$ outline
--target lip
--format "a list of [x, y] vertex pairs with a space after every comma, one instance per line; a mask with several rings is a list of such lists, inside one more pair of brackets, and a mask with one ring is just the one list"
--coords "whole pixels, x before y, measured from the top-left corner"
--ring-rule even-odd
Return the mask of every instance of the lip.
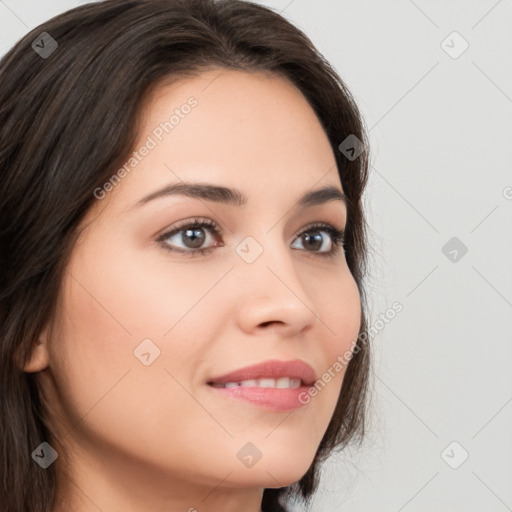
[[[274, 411], [288, 411], [302, 407], [309, 403], [300, 398], [306, 395], [310, 386], [317, 380], [315, 372], [311, 366], [300, 360], [289, 361], [270, 360], [246, 367], [212, 379], [207, 383], [210, 390], [218, 396], [229, 399], [240, 400]], [[301, 386], [297, 388], [273, 388], [251, 387], [221, 388], [212, 386], [214, 383], [223, 384], [227, 382], [238, 382], [244, 380], [267, 378], [277, 379], [283, 377], [301, 379]]]
[[228, 382], [239, 382], [245, 380], [267, 378], [271, 378], [276, 379], [286, 377], [301, 379], [303, 386], [311, 386], [317, 379], [314, 369], [308, 364], [300, 360], [296, 359], [291, 361], [269, 360], [242, 368], [221, 376], [210, 379], [207, 384], [219, 383], [217, 384], [224, 384]]

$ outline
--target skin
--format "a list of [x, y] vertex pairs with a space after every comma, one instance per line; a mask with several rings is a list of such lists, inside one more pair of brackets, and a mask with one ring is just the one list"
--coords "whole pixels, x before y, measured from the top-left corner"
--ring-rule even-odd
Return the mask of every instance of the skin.
[[[37, 374], [56, 437], [52, 447], [69, 452], [69, 474], [64, 476], [64, 452], [56, 462], [59, 476], [57, 512], [68, 510], [121, 512], [160, 511], [260, 511], [263, 488], [287, 486], [299, 480], [310, 466], [333, 413], [345, 373], [339, 372], [308, 405], [290, 412], [272, 411], [244, 401], [216, 397], [206, 383], [209, 379], [266, 359], [303, 359], [321, 376], [355, 341], [360, 327], [360, 295], [341, 248], [331, 259], [301, 245], [299, 235], [309, 223], [325, 222], [342, 230], [348, 213], [342, 201], [332, 201], [304, 209], [292, 208], [302, 194], [328, 184], [343, 190], [330, 144], [313, 110], [295, 86], [275, 75], [213, 69], [198, 76], [159, 87], [149, 96], [141, 124], [138, 149], [155, 128], [192, 95], [199, 104], [111, 191], [87, 213], [80, 238], [73, 249], [62, 284], [59, 314], [42, 334], [25, 371]], [[247, 206], [241, 207], [182, 196], [163, 197], [135, 207], [140, 198], [180, 180], [206, 182], [241, 189], [249, 198]], [[210, 252], [196, 256], [170, 251], [154, 240], [181, 221], [196, 218], [213, 220], [223, 232], [220, 238], [206, 227], [204, 247], [214, 247]], [[263, 247], [263, 253], [250, 265], [234, 249], [249, 235]], [[134, 355], [134, 349], [147, 337], [160, 349], [160, 355], [147, 367]], [[263, 457], [250, 469], [240, 462], [236, 454], [248, 441], [257, 446]], [[189, 250], [181, 235], [175, 235], [166, 245]], [[321, 230], [326, 251], [332, 242], [329, 233]]]

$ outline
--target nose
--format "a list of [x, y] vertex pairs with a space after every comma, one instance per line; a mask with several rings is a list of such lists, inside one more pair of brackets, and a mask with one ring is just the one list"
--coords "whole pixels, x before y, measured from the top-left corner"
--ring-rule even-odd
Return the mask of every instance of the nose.
[[262, 254], [250, 264], [241, 259], [238, 263], [233, 278], [238, 281], [237, 295], [238, 301], [237, 317], [240, 328], [248, 333], [271, 329], [286, 337], [298, 335], [312, 328], [320, 318], [303, 281], [304, 274], [300, 275], [297, 271], [297, 265], [292, 254], [293, 249], [286, 246], [282, 240], [273, 240], [267, 235]]

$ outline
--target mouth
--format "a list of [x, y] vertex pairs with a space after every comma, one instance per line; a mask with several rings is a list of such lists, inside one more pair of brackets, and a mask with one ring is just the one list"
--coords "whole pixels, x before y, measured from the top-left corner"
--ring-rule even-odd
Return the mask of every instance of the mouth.
[[277, 379], [273, 378], [247, 379], [249, 380], [225, 382], [227, 383], [211, 382], [207, 383], [214, 388], [265, 388], [288, 389], [295, 389], [307, 386], [302, 379], [287, 377], [282, 377]]
[[308, 390], [317, 379], [316, 374], [312, 367], [300, 360], [288, 361], [269, 360], [255, 365], [249, 366], [210, 380], [207, 383], [210, 389], [218, 396], [231, 400], [242, 400], [256, 406], [276, 411], [287, 411], [305, 406], [309, 403]]

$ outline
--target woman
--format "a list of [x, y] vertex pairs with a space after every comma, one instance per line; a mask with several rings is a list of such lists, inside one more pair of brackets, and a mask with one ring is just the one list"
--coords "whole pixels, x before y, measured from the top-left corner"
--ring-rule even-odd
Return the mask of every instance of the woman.
[[363, 438], [369, 365], [363, 284], [366, 250], [365, 223], [361, 201], [367, 177], [367, 144], [361, 116], [347, 88], [305, 35], [279, 15], [259, 5], [233, 0], [108, 0], [77, 7], [32, 30], [5, 55], [0, 64], [0, 203], [1, 491], [2, 512], [37, 511], [270, 511], [287, 510], [293, 498], [309, 502], [318, 484], [319, 468], [331, 451]]

